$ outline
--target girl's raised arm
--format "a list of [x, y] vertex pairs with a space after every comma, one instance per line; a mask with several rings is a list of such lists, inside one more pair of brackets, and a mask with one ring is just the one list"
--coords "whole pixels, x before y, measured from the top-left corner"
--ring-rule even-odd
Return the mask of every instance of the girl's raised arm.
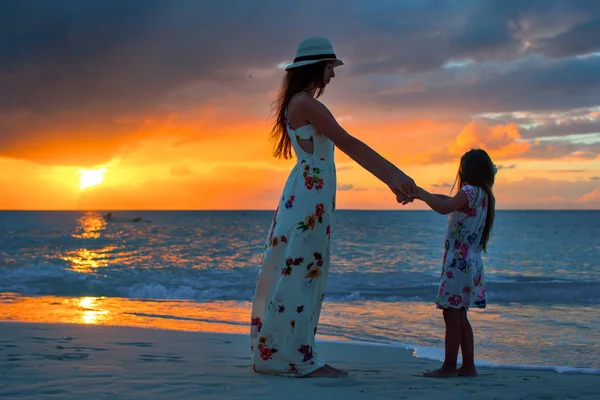
[[423, 201], [433, 210], [443, 215], [462, 209], [468, 205], [468, 199], [466, 193], [461, 190], [453, 197], [446, 196], [442, 197], [438, 195], [432, 194], [419, 187], [416, 197]]

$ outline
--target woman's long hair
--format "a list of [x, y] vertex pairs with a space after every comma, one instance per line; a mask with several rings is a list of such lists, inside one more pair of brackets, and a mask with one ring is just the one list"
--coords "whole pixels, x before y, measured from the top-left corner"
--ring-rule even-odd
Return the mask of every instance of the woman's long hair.
[[325, 85], [324, 78], [325, 69], [327, 62], [324, 61], [316, 63], [294, 68], [287, 71], [282, 81], [277, 98], [273, 104], [273, 109], [275, 113], [275, 122], [270, 134], [270, 138], [274, 143], [273, 157], [288, 159], [292, 158], [292, 145], [286, 129], [287, 123], [286, 110], [292, 97], [296, 94], [305, 91], [316, 89], [315, 97], [318, 98], [323, 94]]
[[492, 161], [487, 152], [481, 149], [472, 149], [463, 155], [461, 159], [459, 168], [453, 189], [458, 185], [459, 191], [466, 183], [480, 188], [486, 192], [488, 201], [486, 221], [482, 238], [482, 249], [486, 252], [491, 230], [493, 226], [495, 215], [495, 198], [492, 191], [495, 179], [494, 166]]

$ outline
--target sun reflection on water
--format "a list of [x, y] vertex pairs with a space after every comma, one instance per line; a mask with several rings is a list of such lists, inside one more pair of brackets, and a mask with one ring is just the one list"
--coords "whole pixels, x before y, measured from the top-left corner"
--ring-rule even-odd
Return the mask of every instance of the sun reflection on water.
[[[109, 256], [116, 246], [106, 246], [100, 249], [91, 249], [83, 248], [66, 251], [60, 258], [65, 261], [70, 262], [72, 270], [81, 273], [89, 273], [94, 272], [97, 268], [109, 266]], [[71, 234], [72, 237], [78, 239], [99, 239], [106, 228], [106, 221], [99, 215], [95, 213], [89, 212], [77, 219], [78, 224], [74, 233]]]
[[71, 265], [71, 269], [80, 273], [89, 273], [94, 272], [97, 268], [108, 266], [110, 253], [115, 249], [115, 246], [105, 246], [104, 248], [97, 250], [90, 250], [83, 248], [66, 252], [64, 256], [61, 257], [61, 259], [70, 263]]
[[102, 232], [106, 229], [106, 222], [103, 217], [93, 212], [88, 212], [80, 217], [77, 221], [78, 225], [75, 232], [71, 235], [73, 238], [84, 239], [96, 239], [100, 237]]

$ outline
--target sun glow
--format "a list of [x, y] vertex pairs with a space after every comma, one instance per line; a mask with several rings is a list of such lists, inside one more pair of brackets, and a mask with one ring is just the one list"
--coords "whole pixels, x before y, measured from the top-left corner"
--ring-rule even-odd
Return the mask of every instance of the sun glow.
[[86, 169], [81, 169], [77, 171], [79, 175], [79, 189], [83, 190], [89, 187], [96, 186], [104, 182], [104, 174], [108, 170], [105, 168], [101, 168], [97, 169], [90, 170]]

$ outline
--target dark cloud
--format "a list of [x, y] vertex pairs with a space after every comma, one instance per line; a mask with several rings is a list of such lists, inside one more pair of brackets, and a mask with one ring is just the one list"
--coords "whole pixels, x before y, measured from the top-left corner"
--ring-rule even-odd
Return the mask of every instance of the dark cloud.
[[[448, 61], [480, 54], [481, 60], [490, 60], [506, 43], [517, 46], [509, 21], [521, 18], [541, 19], [550, 14], [567, 10], [599, 12], [598, 8], [577, 2], [503, 1], [474, 1], [428, 0], [404, 2], [372, 2], [353, 0], [342, 9], [333, 1], [284, 4], [280, 1], [266, 0], [258, 4], [240, 0], [218, 2], [138, 0], [126, 1], [31, 1], [3, 2], [0, 7], [0, 110], [28, 109], [37, 112], [62, 110], [68, 107], [91, 107], [99, 111], [106, 109], [136, 109], [154, 103], [167, 92], [196, 79], [218, 79], [230, 81], [248, 76], [239, 71], [268, 66], [292, 57], [297, 40], [310, 34], [327, 34], [354, 62], [358, 69], [362, 69], [360, 60], [393, 57], [380, 63], [411, 69], [438, 67]], [[600, 41], [599, 36], [587, 37], [587, 41]], [[568, 47], [569, 38], [560, 40]]]
[[453, 183], [444, 182], [444, 183], [438, 184], [434, 184], [430, 185], [433, 187], [440, 188], [446, 188], [454, 186], [451, 184]]
[[[0, 35], [2, 54], [0, 58], [0, 79], [1, 85], [0, 110], [26, 110], [38, 113], [57, 111], [72, 107], [95, 106], [99, 108], [128, 106], [128, 109], [137, 107], [138, 101], [175, 83], [158, 74], [165, 63], [153, 58], [156, 52], [150, 51], [152, 17], [166, 11], [160, 2], [112, 2], [26, 1], [15, 3], [3, 2], [0, 8]], [[155, 78], [155, 84], [147, 84], [144, 78]], [[158, 46], [154, 49], [161, 53], [166, 51]]]
[[486, 71], [481, 71], [475, 82], [470, 83], [459, 81], [450, 76], [440, 76], [441, 82], [424, 90], [410, 93], [378, 95], [379, 103], [382, 107], [400, 109], [410, 112], [426, 110], [442, 110], [446, 113], [458, 113], [475, 115], [483, 113], [501, 113], [519, 111], [549, 111], [598, 106], [600, 102], [600, 73], [600, 56], [593, 57], [565, 59], [552, 62], [534, 57], [515, 62], [511, 70], [505, 72], [502, 65], [492, 66]]
[[516, 168], [516, 164], [512, 164], [508, 165], [499, 165], [496, 167], [500, 170], [501, 169], [514, 169]]
[[[595, 34], [600, 13], [599, 3], [594, 1], [540, 0], [509, 1], [504, 0], [430, 1], [392, 2], [386, 3], [385, 11], [375, 15], [371, 13], [360, 28], [369, 28], [354, 30], [356, 36], [366, 34], [367, 38], [359, 39], [356, 46], [363, 51], [365, 61], [355, 60], [355, 71], [362, 73], [392, 73], [400, 71], [412, 72], [438, 68], [451, 60], [469, 59], [481, 62], [515, 60], [526, 54], [540, 54], [551, 57], [568, 56], [589, 53], [600, 48], [600, 35]], [[385, 9], [376, 8], [379, 12]]]
[[451, 55], [452, 51], [448, 45], [448, 30], [460, 29], [466, 23], [470, 12], [473, 8], [474, 1], [468, 0], [459, 5], [452, 1], [442, 0], [435, 1], [427, 0], [423, 1], [391, 2], [371, 3], [364, 2], [355, 16], [355, 23], [349, 33], [352, 42], [347, 46], [350, 52], [350, 56], [355, 63], [349, 68], [357, 73], [392, 73], [399, 70], [412, 71], [439, 67], [456, 54]]
[[[576, 25], [571, 29], [552, 38], [541, 40], [539, 44], [533, 47], [535, 50], [550, 57], [560, 58], [595, 52], [600, 50], [600, 19], [596, 14], [596, 18], [588, 21], [580, 25]], [[593, 3], [598, 4], [598, 2]]]
[[539, 125], [529, 128], [521, 128], [520, 132], [523, 137], [530, 138], [554, 136], [561, 136], [573, 134], [591, 134], [600, 133], [600, 118], [569, 120], [562, 122], [551, 120]]
[[337, 190], [340, 191], [349, 191], [354, 189], [354, 185], [352, 184], [338, 184], [337, 186]]
[[536, 145], [532, 145], [528, 151], [522, 155], [522, 158], [548, 160], [558, 158], [570, 157], [576, 159], [585, 161], [598, 159], [600, 156], [600, 144], [587, 145], [579, 143], [573, 143], [563, 140], [557, 140], [555, 141], [544, 141]]
[[[208, 2], [119, 1], [108, 0], [103, 2], [93, 1], [41, 1], [3, 2], [0, 8], [1, 43], [0, 110], [28, 110], [38, 113], [51, 112], [84, 107], [98, 112], [123, 109], [136, 110], [153, 104], [169, 91], [196, 79], [232, 80], [241, 76], [236, 71], [273, 64], [294, 53], [289, 44], [296, 42], [294, 31], [283, 29], [291, 23], [283, 18], [283, 7], [279, 1], [263, 1], [260, 8], [246, 1]], [[300, 10], [290, 5], [289, 13], [294, 14]], [[273, 36], [274, 31], [287, 34]]]
[[529, 139], [546, 137], [576, 135], [595, 135], [600, 134], [600, 110], [597, 108], [584, 108], [558, 112], [544, 113], [531, 113], [525, 116], [521, 113], [513, 114], [513, 113], [490, 115], [481, 115], [482, 119], [490, 125], [496, 125], [500, 124], [505, 125], [513, 122], [519, 126], [521, 137]]
[[[416, 89], [403, 94], [377, 96], [383, 107], [403, 108], [411, 112], [441, 108], [460, 115], [515, 110], [560, 110], [598, 105], [600, 57], [549, 60], [543, 57], [521, 58], [532, 53], [558, 58], [600, 50], [600, 35], [596, 34], [600, 17], [600, 1], [530, 0], [515, 1], [483, 0], [442, 0], [384, 1], [348, 0], [342, 8], [336, 0], [299, 2], [230, 0], [221, 2], [140, 0], [118, 1], [23, 0], [18, 2], [0, 2], [0, 155], [50, 161], [70, 158], [74, 162], [103, 160], [137, 133], [145, 115], [158, 112], [174, 91], [197, 105], [230, 95], [263, 100], [281, 78], [279, 74], [263, 78], [258, 71], [292, 59], [298, 40], [310, 35], [325, 35], [332, 39], [339, 55], [347, 60], [347, 73], [354, 76], [357, 87], [371, 95], [381, 77], [370, 78], [364, 74], [391, 74], [392, 79], [417, 79]], [[469, 59], [481, 63], [452, 73], [439, 68], [450, 61]], [[52, 155], [41, 148], [47, 143], [60, 143]], [[457, 77], [464, 73], [476, 76], [465, 80]], [[132, 121], [128, 124], [117, 123], [125, 117]], [[388, 80], [380, 84], [389, 88]]]

